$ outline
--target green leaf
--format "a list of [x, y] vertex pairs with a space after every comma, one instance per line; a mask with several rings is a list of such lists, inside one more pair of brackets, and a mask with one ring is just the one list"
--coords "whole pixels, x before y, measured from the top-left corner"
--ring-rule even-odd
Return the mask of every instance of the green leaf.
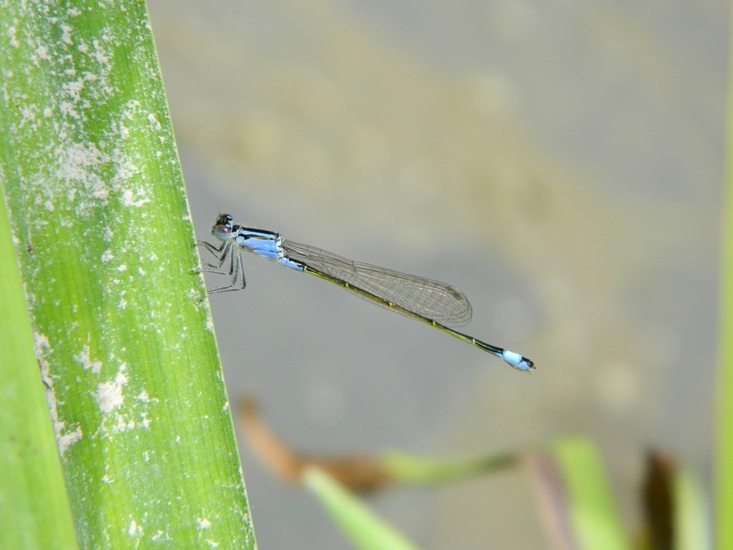
[[380, 462], [385, 472], [398, 482], [417, 484], [446, 483], [486, 473], [497, 469], [501, 469], [515, 465], [518, 461], [515, 454], [486, 455], [449, 459], [442, 459], [428, 458], [396, 451], [391, 451], [383, 454], [380, 458]]
[[597, 448], [591, 441], [584, 439], [566, 439], [554, 444], [553, 453], [560, 467], [564, 479], [567, 499], [569, 503], [572, 528], [578, 548], [584, 550], [627, 550], [631, 547], [616, 511], [609, 482], [606, 477], [601, 456]]
[[170, 547], [254, 548], [255, 544], [226, 393], [202, 276], [195, 271], [199, 264], [180, 167], [145, 3], [137, 0], [93, 1], [5, 2], [0, 17], [0, 67], [3, 90], [0, 101], [0, 188], [4, 194], [30, 315], [38, 362], [41, 367], [79, 545], [85, 548], [123, 548], [165, 543]]
[[[715, 485], [716, 493], [717, 547], [721, 550], [733, 550], [733, 544], [733, 56], [729, 59], [729, 79], [727, 115], [727, 180], [723, 210], [721, 294], [720, 310], [721, 314], [719, 341], [719, 368], [717, 386], [717, 447]], [[729, 49], [733, 55], [733, 38]]]
[[303, 483], [311, 490], [341, 529], [357, 547], [366, 550], [417, 550], [416, 546], [394, 528], [375, 515], [361, 500], [352, 493], [344, 488], [322, 470], [311, 465], [303, 473]]
[[33, 339], [8, 223], [3, 197], [0, 192], [0, 303], [0, 473], [0, 548], [13, 549], [73, 549], [77, 548], [69, 505], [54, 437], [37, 362], [33, 350]]
[[691, 470], [684, 467], [678, 467], [675, 472], [674, 479], [674, 540], [673, 549], [678, 550], [712, 550], [713, 546], [711, 532], [712, 520], [708, 504], [708, 497], [699, 479]]

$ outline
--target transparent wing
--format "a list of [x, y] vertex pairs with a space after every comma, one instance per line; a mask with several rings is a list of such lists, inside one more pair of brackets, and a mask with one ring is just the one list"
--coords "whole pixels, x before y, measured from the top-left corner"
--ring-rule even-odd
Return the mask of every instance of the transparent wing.
[[[452, 285], [367, 264], [353, 261], [313, 246], [282, 240], [282, 247], [290, 259], [299, 262], [332, 278], [349, 284], [406, 310], [447, 325], [460, 326], [467, 324], [472, 318], [472, 309], [464, 293]], [[389, 306], [359, 293], [354, 294], [389, 309]]]

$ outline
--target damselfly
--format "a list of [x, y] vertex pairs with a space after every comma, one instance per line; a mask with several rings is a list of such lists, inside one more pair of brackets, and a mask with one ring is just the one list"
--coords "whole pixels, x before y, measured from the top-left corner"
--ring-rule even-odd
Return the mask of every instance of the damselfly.
[[500, 358], [516, 369], [529, 372], [535, 368], [531, 360], [517, 353], [487, 343], [448, 327], [468, 324], [472, 316], [472, 309], [464, 293], [452, 285], [351, 260], [312, 246], [301, 244], [285, 239], [278, 233], [231, 224], [233, 219], [229, 214], [220, 214], [212, 228], [211, 234], [223, 243], [218, 247], [203, 241], [198, 242], [216, 257], [217, 263], [207, 263], [205, 271], [230, 276], [230, 284], [210, 290], [209, 294], [244, 289], [246, 285], [241, 254], [242, 250], [264, 257], [294, 270], [311, 274], [336, 284], [360, 297], [378, 305], [423, 322], [463, 341], [475, 346]]

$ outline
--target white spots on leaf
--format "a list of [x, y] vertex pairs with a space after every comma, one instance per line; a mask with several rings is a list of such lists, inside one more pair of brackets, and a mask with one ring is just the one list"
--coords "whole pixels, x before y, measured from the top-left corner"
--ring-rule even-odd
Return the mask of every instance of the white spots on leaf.
[[44, 207], [50, 212], [52, 212], [56, 209], [51, 201], [47, 201], [44, 203]]
[[117, 424], [113, 426], [113, 432], [121, 432], [134, 429], [136, 425], [134, 420], [126, 421], [122, 415], [116, 415]]
[[114, 259], [114, 255], [112, 254], [111, 250], [106, 250], [102, 255], [101, 257], [101, 261], [106, 263]]
[[63, 114], [71, 117], [75, 119], [80, 119], [80, 115], [78, 113], [75, 109], [73, 104], [68, 102], [62, 102], [59, 106], [60, 110]]
[[38, 109], [36, 105], [32, 104], [20, 108], [20, 111], [22, 118], [21, 122], [18, 128], [22, 128], [27, 123], [35, 121], [36, 117], [35, 113]]
[[42, 45], [39, 45], [37, 49], [35, 50], [35, 54], [41, 59], [46, 60], [50, 60], [50, 57], [48, 52], [48, 48]]
[[76, 103], [81, 100], [81, 93], [84, 87], [85, 80], [83, 77], [75, 81], [66, 83], [62, 85], [62, 88], [72, 100]]
[[99, 63], [103, 65], [108, 63], [110, 54], [105, 52], [101, 46], [98, 40], [94, 40], [93, 42], [94, 52], [90, 55], [94, 59]]
[[101, 200], [105, 202], [109, 195], [109, 190], [104, 187], [102, 187], [93, 191], [93, 197]]
[[127, 384], [128, 380], [127, 376], [123, 373], [127, 365], [123, 364], [120, 370], [117, 374], [115, 378], [115, 384], [121, 387]]
[[106, 473], [101, 479], [102, 482], [106, 484], [111, 484], [112, 482], [112, 480]]
[[73, 30], [71, 26], [62, 23], [60, 27], [62, 31], [61, 41], [69, 46], [73, 43], [71, 37], [71, 31]]
[[142, 267], [138, 267], [138, 273], [142, 276], [146, 275], [145, 274], [145, 272]]
[[[152, 200], [148, 197], [149, 191], [144, 187], [139, 185], [132, 189], [127, 187], [140, 170], [121, 149], [114, 149], [111, 154], [104, 153], [105, 142], [96, 143], [73, 143], [57, 152], [58, 166], [55, 176], [59, 184], [63, 183], [65, 188], [71, 187], [86, 192], [76, 206], [76, 216], [83, 216], [88, 209], [95, 206], [104, 206], [112, 193], [119, 193], [121, 203], [127, 207], [140, 207]], [[110, 137], [113, 140], [126, 137], [130, 131], [120, 122], [116, 122]], [[83, 82], [91, 79], [86, 78], [66, 86], [68, 93], [73, 94], [80, 92]], [[72, 103], [64, 102], [59, 107], [61, 111], [71, 114], [77, 114]], [[106, 182], [102, 174], [109, 171], [110, 165], [115, 174]], [[39, 174], [38, 179], [45, 183], [48, 179]], [[122, 115], [122, 119], [131, 119], [132, 115]], [[72, 201], [74, 197], [70, 196], [68, 200]]]
[[34, 346], [37, 356], [42, 354], [44, 348], [50, 350], [50, 344], [48, 338], [44, 335], [38, 333], [34, 333]]
[[49, 118], [53, 115], [53, 111], [51, 108], [47, 107], [43, 109], [43, 115], [45, 118]]
[[[55, 75], [68, 77], [76, 80], [64, 82], [50, 89], [48, 95], [54, 99], [64, 117], [75, 120], [86, 119], [85, 110], [91, 107], [95, 107], [112, 96], [115, 91], [108, 81], [113, 65], [113, 54], [104, 44], [107, 38], [104, 34], [100, 39], [92, 40], [90, 44], [78, 38], [74, 40], [74, 26], [62, 20], [52, 19], [58, 26], [61, 35], [58, 41], [52, 44], [32, 44], [36, 47], [32, 54], [32, 61], [37, 67], [41, 61], [50, 61]], [[62, 139], [66, 139], [68, 135], [65, 131], [71, 122], [65, 119], [62, 126], [57, 128]], [[79, 73], [77, 69], [83, 71], [83, 67], [88, 67], [91, 71], [83, 72], [82, 78], [76, 78]], [[75, 17], [78, 10], [67, 10], [68, 17]], [[104, 29], [103, 33], [109, 34], [109, 29]], [[88, 83], [99, 83], [89, 87]], [[12, 41], [15, 35], [13, 30]]]
[[[104, 182], [95, 171], [110, 160], [108, 156], [101, 151], [92, 143], [73, 143], [58, 153], [58, 169], [56, 175], [58, 179], [70, 183], [81, 183], [91, 196], [98, 199], [105, 200], [109, 194]], [[60, 107], [64, 111], [64, 103]]]
[[43, 382], [45, 389], [45, 395], [49, 410], [59, 453], [62, 457], [67, 449], [76, 442], [82, 439], [83, 435], [81, 428], [77, 426], [73, 431], [65, 431], [66, 423], [61, 420], [58, 415], [58, 410], [53, 378], [50, 373], [50, 364], [46, 358], [46, 353], [52, 352], [48, 338], [44, 335], [38, 333], [34, 333], [34, 348], [39, 365]]
[[45, 355], [46, 350], [50, 351], [50, 344], [48, 338], [44, 335], [38, 333], [34, 333], [34, 349], [40, 369], [41, 376], [46, 390], [46, 397], [49, 407], [55, 430], [57, 426], [57, 408], [55, 394], [53, 386], [53, 380], [50, 374], [50, 363], [46, 360]]
[[212, 525], [210, 521], [204, 517], [205, 518], [197, 518], [197, 521], [199, 525], [200, 529], [209, 529]]
[[9, 39], [10, 46], [17, 49], [20, 45], [16, 38], [16, 31], [15, 27], [10, 27], [7, 32], [7, 35]]
[[[122, 363], [118, 372], [113, 380], [97, 385], [97, 390], [95, 395], [100, 411], [104, 416], [101, 424], [96, 433], [108, 437], [114, 434], [133, 430], [138, 428], [147, 430], [152, 422], [148, 417], [150, 403], [157, 403], [158, 399], [150, 399], [144, 389], [136, 396], [125, 396], [125, 389], [129, 380], [126, 374], [126, 364]], [[148, 461], [149, 457], [143, 452], [143, 458]]]
[[99, 384], [96, 397], [99, 407], [102, 413], [107, 414], [118, 408], [122, 407], [124, 403], [123, 387], [127, 384], [128, 379], [121, 370], [115, 377], [113, 381]]
[[118, 271], [123, 272], [127, 270], [127, 265], [123, 264], [117, 267], [117, 269]]
[[212, 548], [217, 548], [219, 545], [219, 543], [209, 539], [208, 539], [205, 541], [208, 546]]
[[143, 192], [139, 191], [136, 196], [131, 189], [126, 189], [122, 194], [120, 200], [123, 206], [128, 207], [136, 207], [138, 208], [151, 201], [149, 198], [143, 196]]
[[[69, 432], [64, 432], [60, 430], [56, 433], [57, 447], [58, 445], [59, 453], [62, 457], [66, 450], [75, 443], [83, 438], [82, 428], [77, 426], [76, 430]], [[60, 422], [60, 428], [64, 427], [66, 423]], [[56, 424], [54, 422], [54, 428], [56, 428]]]
[[143, 531], [142, 526], [138, 525], [134, 520], [132, 520], [130, 525], [128, 531], [129, 536], [134, 537], [140, 537], [143, 535]]
[[155, 130], [161, 130], [162, 128], [161, 124], [160, 123], [157, 119], [155, 115], [156, 114], [150, 113], [147, 117], [149, 121], [153, 126]]
[[156, 541], [156, 542], [160, 540], [169, 540], [169, 539], [166, 533], [160, 530], [158, 530], [151, 538], [151, 540]]
[[103, 364], [101, 361], [92, 361], [90, 355], [90, 350], [89, 346], [85, 346], [83, 350], [73, 358], [77, 361], [83, 366], [84, 370], [91, 370], [95, 374], [100, 374]]

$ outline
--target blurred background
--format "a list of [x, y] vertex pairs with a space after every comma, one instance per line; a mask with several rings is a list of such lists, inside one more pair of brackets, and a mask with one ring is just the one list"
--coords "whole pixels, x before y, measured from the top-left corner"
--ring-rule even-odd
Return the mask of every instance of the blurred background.
[[[502, 0], [437, 2], [422, 0], [316, 0], [312, 1], [148, 0], [198, 237], [206, 238], [217, 212], [230, 212], [238, 223], [277, 231], [289, 238], [359, 260], [452, 283], [467, 293], [475, 313], [467, 333], [529, 356], [538, 366], [532, 377], [513, 370], [503, 362], [430, 328], [359, 300], [339, 288], [254, 257], [246, 257], [247, 291], [211, 297], [231, 400], [251, 391], [260, 399], [264, 421], [300, 451], [322, 454], [397, 449], [430, 455], [532, 450], [568, 434], [590, 435], [601, 447], [625, 525], [633, 533], [641, 524], [640, 488], [646, 452], [652, 445], [672, 453], [710, 480], [716, 340], [719, 207], [723, 174], [724, 95], [727, 73], [729, 2], [721, 0], [651, 2]], [[393, 488], [370, 499], [370, 504], [424, 549], [549, 548], [530, 482], [522, 472], [509, 472], [435, 489]], [[242, 443], [243, 466], [260, 548], [337, 549], [350, 547], [308, 492], [273, 478]]]

